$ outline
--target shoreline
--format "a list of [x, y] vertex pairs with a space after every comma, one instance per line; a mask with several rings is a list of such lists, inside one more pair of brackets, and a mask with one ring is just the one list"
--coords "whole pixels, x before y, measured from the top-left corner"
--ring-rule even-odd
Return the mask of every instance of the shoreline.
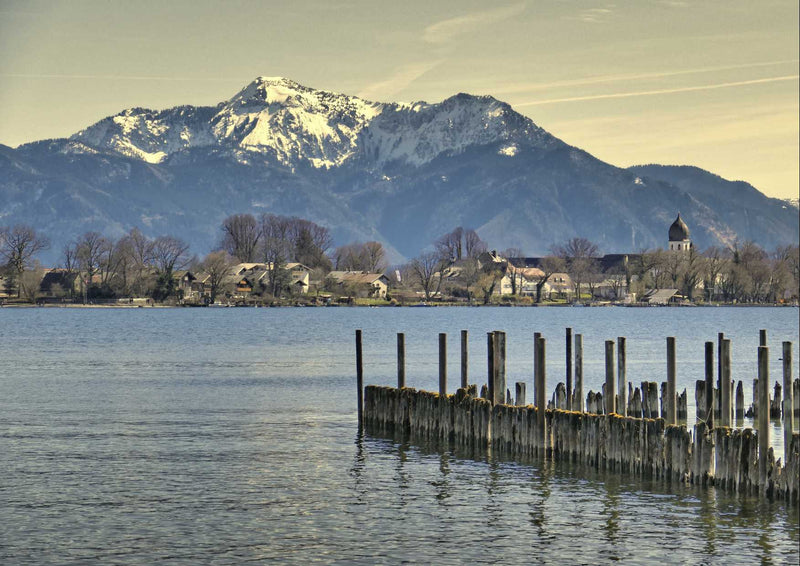
[[330, 305], [288, 304], [272, 305], [219, 305], [215, 306], [158, 304], [146, 305], [111, 304], [0, 304], [0, 309], [66, 308], [73, 309], [146, 309], [229, 308], [233, 309], [242, 308], [484, 308], [488, 307], [509, 308], [718, 308], [722, 307], [737, 308], [753, 307], [758, 308], [799, 308], [799, 304], [771, 304], [749, 303], [725, 304], [690, 304], [660, 305], [636, 304], [614, 304], [610, 303], [596, 304], [486, 304], [447, 303], [435, 304], [420, 303], [403, 305], [397, 304], [374, 305], [376, 304]]

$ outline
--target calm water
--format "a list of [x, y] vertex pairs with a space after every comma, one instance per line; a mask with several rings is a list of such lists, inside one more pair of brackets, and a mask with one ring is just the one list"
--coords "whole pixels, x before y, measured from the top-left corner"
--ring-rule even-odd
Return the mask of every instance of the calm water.
[[733, 343], [733, 377], [744, 380], [748, 404], [751, 400], [759, 327], [768, 329], [772, 380], [781, 379], [780, 341], [798, 341], [798, 309], [744, 308], [687, 309], [559, 308], [339, 309], [0, 309], [0, 564], [237, 564], [250, 561], [356, 563], [610, 563], [798, 563], [800, 539], [798, 509], [719, 492], [630, 480], [551, 462], [510, 462], [498, 457], [465, 455], [356, 434], [353, 330], [364, 329], [366, 382], [392, 384], [395, 379], [395, 332], [406, 331], [409, 386], [438, 388], [437, 333], [449, 332], [451, 383], [457, 381], [459, 330], [470, 330], [471, 375], [478, 384], [485, 380], [485, 331], [507, 330], [509, 382], [532, 379], [532, 332], [541, 330], [548, 339], [548, 384], [564, 378], [564, 326], [584, 334], [586, 388], [598, 389], [603, 380], [603, 340], [627, 335], [629, 380], [665, 380], [665, 335], [677, 336], [679, 389], [688, 388], [693, 406], [694, 380], [703, 377], [703, 342], [724, 331]]

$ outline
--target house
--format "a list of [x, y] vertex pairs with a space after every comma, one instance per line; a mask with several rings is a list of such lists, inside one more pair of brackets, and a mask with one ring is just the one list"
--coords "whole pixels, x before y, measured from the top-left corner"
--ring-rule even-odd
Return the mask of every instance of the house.
[[561, 272], [552, 274], [543, 288], [543, 296], [564, 298], [568, 299], [572, 296], [574, 288], [572, 280], [568, 274], [563, 272]]
[[182, 295], [184, 299], [188, 299], [197, 298], [193, 288], [196, 277], [193, 273], [187, 270], [179, 270], [173, 272], [172, 276], [175, 283], [175, 287]]
[[62, 296], [77, 292], [81, 287], [81, 281], [79, 273], [75, 271], [58, 268], [46, 270], [39, 286], [41, 293], [47, 296]]
[[328, 275], [328, 279], [335, 285], [344, 289], [351, 289], [363, 293], [366, 297], [381, 298], [385, 298], [388, 290], [389, 280], [385, 275], [378, 273], [369, 273], [354, 271], [331, 271]]
[[678, 289], [652, 289], [645, 294], [642, 298], [642, 301], [651, 305], [666, 305], [672, 302], [677, 302], [675, 301], [681, 297], [678, 294]]

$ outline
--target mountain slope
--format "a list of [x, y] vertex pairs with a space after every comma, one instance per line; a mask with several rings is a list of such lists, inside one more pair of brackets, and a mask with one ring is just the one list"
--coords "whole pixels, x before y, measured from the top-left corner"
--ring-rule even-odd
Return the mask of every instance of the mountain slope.
[[135, 108], [102, 120], [66, 139], [42, 141], [13, 148], [0, 146], [0, 225], [29, 222], [57, 243], [44, 260], [55, 264], [62, 243], [92, 229], [116, 238], [135, 225], [151, 236], [170, 233], [190, 241], [195, 252], [203, 255], [216, 244], [223, 217], [242, 212], [297, 215], [330, 227], [338, 245], [353, 240], [380, 240], [389, 248], [393, 260], [414, 256], [437, 237], [459, 225], [474, 227], [493, 248], [517, 247], [527, 254], [544, 254], [553, 245], [575, 236], [591, 238], [607, 253], [665, 246], [668, 226], [680, 210], [691, 229], [697, 247], [729, 244], [736, 238], [751, 239], [768, 248], [798, 240], [798, 215], [744, 183], [731, 183], [699, 169], [650, 166], [620, 169], [562, 142], [496, 98], [458, 94], [439, 103], [385, 104], [308, 88], [283, 78], [259, 78], [228, 100], [212, 107], [183, 106], [159, 111]]

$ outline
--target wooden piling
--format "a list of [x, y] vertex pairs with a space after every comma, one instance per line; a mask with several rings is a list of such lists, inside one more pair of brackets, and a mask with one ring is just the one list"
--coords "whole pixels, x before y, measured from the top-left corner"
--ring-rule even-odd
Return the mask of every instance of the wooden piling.
[[705, 422], [709, 431], [713, 429], [714, 409], [714, 343], [708, 340], [705, 344], [705, 405], [704, 409], [705, 413]]
[[538, 435], [538, 448], [543, 451], [546, 450], [546, 406], [547, 402], [546, 397], [546, 372], [545, 368], [546, 348], [545, 339], [539, 334], [535, 342], [535, 357], [536, 361], [535, 376], [536, 383], [534, 387], [535, 395], [535, 402], [537, 411], [536, 416], [536, 423]]
[[626, 364], [626, 337], [620, 335], [617, 342], [617, 364], [618, 396], [617, 413], [623, 416], [627, 416], [627, 387]]
[[614, 340], [605, 340], [605, 375], [606, 377], [604, 394], [605, 398], [605, 414], [611, 414], [616, 413], [616, 405], [615, 407], [616, 394], [615, 390], [616, 386], [615, 372], [614, 351]]
[[722, 338], [719, 355], [720, 365], [719, 370], [721, 387], [720, 392], [721, 399], [720, 420], [721, 427], [731, 427], [731, 399], [732, 395], [731, 386], [731, 355], [730, 348], [731, 344], [730, 340]]
[[783, 386], [784, 394], [782, 411], [782, 415], [784, 427], [784, 460], [786, 461], [789, 454], [793, 431], [793, 393], [792, 389], [793, 385], [792, 376], [792, 342], [788, 341], [784, 341], [782, 345], [783, 377]]
[[405, 333], [397, 333], [397, 375], [398, 389], [406, 388], [405, 369]]
[[534, 371], [533, 388], [533, 392], [534, 404], [538, 398], [537, 388], [538, 386], [539, 353], [538, 342], [542, 335], [541, 332], [534, 332], [533, 345], [533, 367]]
[[468, 330], [462, 330], [461, 333], [461, 388], [467, 388], [469, 384], [468, 381]]
[[743, 383], [740, 379], [737, 384], [735, 396], [735, 417], [738, 426], [743, 420], [745, 414], [744, 401]]
[[573, 341], [572, 334], [573, 336], [572, 328], [568, 327], [565, 332], [566, 336], [565, 342], [566, 350], [565, 358], [566, 364], [566, 401], [568, 410], [572, 410], [573, 384], [572, 347]]
[[767, 345], [767, 333], [766, 329], [761, 329], [759, 332], [759, 346], [766, 347]]
[[758, 445], [759, 479], [758, 484], [762, 493], [766, 493], [768, 489], [767, 483], [768, 459], [768, 453], [770, 444], [769, 399], [769, 372], [768, 349], [766, 346], [759, 346], [758, 351], [758, 372], [759, 388], [758, 395], [759, 399], [758, 426], [757, 431]]
[[356, 345], [356, 365], [357, 387], [357, 411], [359, 428], [363, 426], [363, 392], [364, 388], [363, 377], [363, 361], [362, 338], [362, 329], [357, 329], [355, 333]]
[[488, 367], [487, 378], [488, 400], [493, 403], [495, 398], [494, 388], [494, 332], [487, 332], [487, 363]]
[[715, 416], [719, 415], [717, 422], [721, 422], [722, 402], [722, 383], [723, 363], [722, 359], [723, 355], [723, 349], [724, 333], [720, 332], [718, 333], [717, 348], [717, 378], [715, 387], [718, 393], [715, 397]]
[[498, 331], [493, 332], [493, 360], [494, 404], [503, 404], [507, 402], [506, 393], [506, 376], [505, 372], [506, 354], [506, 332]]
[[442, 396], [446, 396], [447, 392], [447, 333], [439, 333], [439, 394]]
[[583, 413], [584, 407], [583, 382], [583, 353], [582, 334], [576, 334], [574, 338], [575, 346], [575, 389], [574, 398], [578, 406], [573, 405], [573, 409]]
[[667, 393], [668, 397], [667, 404], [667, 414], [665, 420], [668, 425], [673, 425], [677, 423], [676, 406], [676, 342], [675, 337], [667, 337]]
[[516, 382], [515, 386], [516, 390], [515, 405], [518, 406], [526, 406], [526, 382]]

